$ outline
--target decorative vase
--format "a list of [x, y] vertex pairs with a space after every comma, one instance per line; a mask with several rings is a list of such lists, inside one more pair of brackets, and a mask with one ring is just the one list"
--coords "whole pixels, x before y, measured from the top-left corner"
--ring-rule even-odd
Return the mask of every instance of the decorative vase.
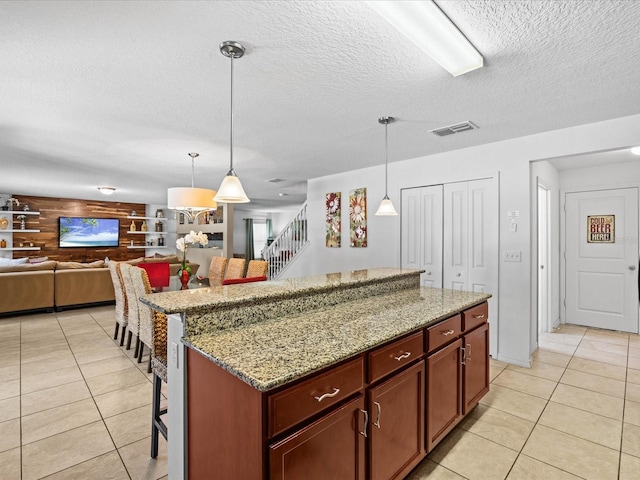
[[21, 221], [20, 219], [20, 229], [25, 230], [26, 228], [26, 222], [23, 218]]
[[182, 269], [180, 274], [181, 290], [189, 289], [188, 283], [190, 278], [190, 274], [189, 269], [185, 268], [183, 269]]
[[0, 242], [0, 248], [6, 248], [7, 243], [6, 243], [5, 239], [1, 239]]

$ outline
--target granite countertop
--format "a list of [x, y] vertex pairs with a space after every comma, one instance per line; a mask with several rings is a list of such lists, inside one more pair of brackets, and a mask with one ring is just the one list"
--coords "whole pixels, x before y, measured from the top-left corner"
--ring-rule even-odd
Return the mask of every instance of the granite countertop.
[[215, 363], [260, 391], [268, 391], [405, 334], [423, 327], [487, 300], [492, 295], [479, 293], [427, 288], [414, 288], [391, 294], [375, 296], [347, 302], [329, 307], [212, 333], [205, 333], [184, 338], [183, 342]]
[[328, 274], [282, 280], [259, 282], [236, 285], [220, 286], [149, 294], [141, 297], [141, 301], [152, 308], [166, 314], [179, 313], [193, 313], [205, 311], [211, 306], [239, 306], [253, 300], [268, 300], [273, 301], [303, 295], [315, 294], [352, 286], [359, 286], [383, 281], [390, 278], [413, 277], [421, 271], [413, 269], [385, 268], [374, 268], [363, 270]]

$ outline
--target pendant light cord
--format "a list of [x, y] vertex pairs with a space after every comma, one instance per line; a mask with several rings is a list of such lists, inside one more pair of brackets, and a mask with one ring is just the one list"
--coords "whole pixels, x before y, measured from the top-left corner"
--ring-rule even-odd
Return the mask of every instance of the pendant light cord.
[[230, 85], [231, 83], [230, 93], [231, 91], [230, 100], [230, 109], [231, 113], [230, 117], [231, 121], [230, 126], [230, 173], [233, 172], [233, 143], [234, 133], [233, 135], [234, 127], [234, 123], [233, 119], [234, 115], [233, 102], [233, 62], [235, 55], [232, 54], [230, 57], [231, 61], [231, 77]]
[[191, 188], [194, 188], [195, 167], [194, 165], [195, 157], [196, 159], [199, 155], [200, 154], [193, 152], [195, 153], [191, 153], [187, 154], [191, 157], [192, 163], [192, 177]]
[[388, 144], [388, 123], [385, 123], [385, 198], [388, 198]]

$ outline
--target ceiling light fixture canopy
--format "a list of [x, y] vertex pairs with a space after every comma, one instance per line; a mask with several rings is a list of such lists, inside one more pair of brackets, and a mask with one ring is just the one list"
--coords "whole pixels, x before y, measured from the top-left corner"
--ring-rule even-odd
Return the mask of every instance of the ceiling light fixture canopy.
[[116, 188], [107, 186], [100, 186], [102, 187], [97, 187], [97, 188], [102, 194], [107, 195], [112, 195], [116, 190]]
[[192, 174], [192, 178], [191, 187], [172, 187], [167, 190], [167, 202], [168, 208], [185, 214], [192, 221], [200, 214], [217, 208], [217, 204], [213, 199], [216, 194], [215, 190], [194, 187], [194, 161], [200, 154], [193, 152], [188, 154], [191, 158]]
[[377, 121], [385, 126], [385, 195], [378, 208], [375, 214], [377, 216], [396, 216], [398, 215], [391, 200], [389, 199], [387, 190], [388, 184], [388, 124], [395, 121], [395, 117], [381, 117]]
[[483, 67], [483, 57], [433, 1], [388, 1], [366, 1], [368, 5], [445, 69], [455, 77], [479, 68]]
[[219, 189], [214, 199], [219, 202], [226, 203], [248, 203], [250, 201], [243, 189], [242, 185], [233, 168], [233, 111], [233, 61], [243, 56], [245, 52], [245, 48], [242, 44], [232, 41], [225, 41], [220, 44], [220, 52], [231, 60], [231, 71], [230, 120], [230, 168]]

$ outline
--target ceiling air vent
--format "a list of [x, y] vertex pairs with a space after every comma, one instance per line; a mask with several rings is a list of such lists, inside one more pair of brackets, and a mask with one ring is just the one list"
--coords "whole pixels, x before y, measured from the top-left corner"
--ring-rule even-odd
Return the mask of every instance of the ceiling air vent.
[[441, 137], [463, 132], [470, 130], [478, 129], [478, 127], [470, 121], [463, 122], [452, 125], [431, 130], [429, 132]]
[[268, 183], [278, 183], [286, 181], [284, 179], [276, 178], [272, 178], [265, 181]]

